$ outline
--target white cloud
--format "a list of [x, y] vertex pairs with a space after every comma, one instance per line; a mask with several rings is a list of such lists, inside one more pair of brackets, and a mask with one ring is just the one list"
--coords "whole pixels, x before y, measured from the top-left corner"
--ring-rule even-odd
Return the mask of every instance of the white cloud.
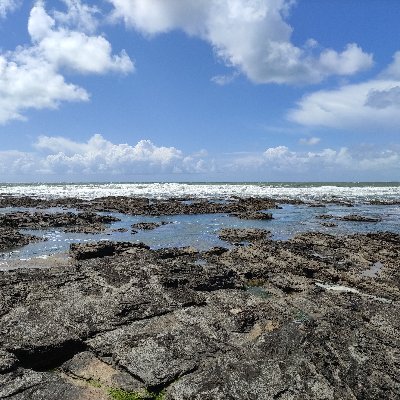
[[40, 136], [34, 146], [37, 151], [29, 153], [14, 151], [0, 152], [0, 173], [9, 175], [27, 174], [39, 177], [51, 175], [56, 176], [79, 176], [83, 179], [95, 175], [105, 176], [113, 178], [123, 175], [171, 173], [197, 173], [211, 170], [210, 165], [202, 159], [208, 155], [203, 151], [192, 155], [185, 155], [181, 150], [171, 147], [157, 146], [148, 140], [141, 140], [134, 146], [127, 144], [114, 144], [97, 133], [86, 142], [78, 142], [62, 137]]
[[232, 162], [231, 168], [240, 171], [250, 170], [255, 171], [265, 171], [273, 176], [277, 179], [284, 177], [288, 177], [292, 179], [300, 177], [307, 180], [319, 178], [326, 180], [333, 179], [347, 179], [351, 178], [360, 179], [364, 177], [371, 179], [371, 177], [388, 179], [392, 179], [400, 173], [400, 149], [386, 149], [382, 150], [366, 148], [356, 149], [351, 149], [344, 147], [337, 149], [326, 148], [320, 151], [308, 152], [291, 151], [287, 146], [278, 146], [269, 148], [263, 153], [255, 154], [238, 157]]
[[400, 81], [377, 79], [366, 81], [366, 82], [341, 86], [337, 89], [333, 90], [322, 90], [307, 95], [298, 102], [297, 107], [289, 112], [288, 117], [290, 120], [306, 126], [318, 126], [342, 129], [369, 129], [396, 128], [400, 127], [400, 104], [396, 95]]
[[400, 52], [396, 52], [393, 57], [393, 62], [374, 78], [355, 84], [345, 84], [335, 89], [318, 91], [305, 95], [288, 114], [288, 119], [304, 126], [313, 127], [324, 127], [348, 130], [374, 130], [378, 132], [385, 130], [398, 132], [400, 125]]
[[216, 55], [228, 66], [233, 67], [245, 74], [252, 81], [258, 83], [313, 83], [318, 82], [331, 75], [351, 75], [372, 65], [372, 55], [364, 53], [356, 44], [348, 44], [342, 53], [331, 49], [324, 50], [320, 55], [313, 56], [317, 42], [313, 39], [307, 40], [303, 47], [297, 47], [291, 41], [292, 28], [285, 20], [293, 3], [291, 0], [168, 0], [108, 0], [114, 5], [114, 18], [123, 19], [126, 24], [149, 36], [179, 29], [190, 35], [197, 36], [210, 43]]
[[46, 12], [43, 1], [38, 1], [31, 10], [28, 25], [28, 29], [32, 42], [31, 46], [18, 47], [13, 51], [0, 54], [0, 124], [13, 119], [23, 119], [24, 110], [30, 109], [57, 108], [62, 101], [88, 101], [89, 95], [85, 89], [71, 83], [66, 82], [62, 72], [64, 68], [79, 73], [106, 73], [112, 71], [126, 73], [133, 70], [133, 63], [124, 51], [117, 55], [113, 55], [110, 43], [101, 35], [90, 36], [78, 30], [73, 30], [72, 26], [76, 25], [90, 31], [95, 28], [93, 20], [94, 9], [87, 6], [76, 0], [66, 0], [67, 13], [56, 12], [54, 18]]
[[95, 6], [90, 6], [81, 2], [80, 0], [63, 0], [63, 1], [67, 7], [67, 12], [54, 11], [54, 18], [59, 22], [65, 26], [69, 26], [84, 32], [90, 33], [94, 33], [98, 26], [98, 22], [97, 15], [102, 14], [99, 8]]
[[[365, 105], [373, 108], [380, 109], [384, 109], [393, 106], [399, 108], [400, 106], [400, 86], [399, 85], [386, 90], [371, 90], [368, 95]], [[400, 81], [399, 84], [400, 85]]]
[[213, 82], [218, 85], [223, 86], [229, 84], [235, 80], [238, 76], [238, 72], [236, 70], [235, 72], [229, 75], [217, 75], [212, 77], [211, 80]]
[[393, 61], [382, 73], [380, 77], [383, 79], [391, 79], [400, 80], [400, 51], [396, 51], [393, 57]]
[[189, 178], [190, 174], [200, 174], [204, 177], [218, 177], [222, 180], [230, 178], [237, 180], [243, 178], [270, 180], [353, 180], [374, 179], [393, 180], [400, 175], [400, 147], [379, 150], [376, 146], [363, 146], [351, 149], [344, 147], [337, 149], [328, 148], [317, 151], [294, 151], [285, 146], [272, 147], [258, 153], [243, 152], [226, 155], [221, 154], [217, 159], [212, 159], [205, 150], [190, 154], [186, 154], [181, 150], [174, 147], [159, 146], [148, 140], [140, 140], [135, 145], [111, 143], [101, 135], [97, 134], [84, 143], [63, 137], [40, 136], [34, 144], [35, 151], [30, 152], [10, 151], [0, 151], [0, 176], [20, 180], [48, 180], [52, 181], [74, 179], [90, 181], [94, 179], [113, 180], [130, 179], [144, 175], [163, 177], [170, 179], [183, 174]]
[[89, 97], [87, 92], [83, 89], [75, 85], [65, 82], [63, 76], [56, 72], [53, 66], [47, 62], [28, 55], [24, 55], [24, 61], [20, 60], [20, 54], [16, 53], [9, 57], [8, 59], [0, 55], [0, 124], [13, 119], [23, 119], [22, 112], [27, 109], [57, 108], [60, 102], [65, 101], [86, 101]]
[[20, 6], [21, 2], [18, 0], [0, 0], [0, 18], [4, 18], [8, 15], [7, 14], [14, 11]]
[[351, 75], [363, 69], [370, 67], [372, 64], [372, 56], [363, 52], [361, 48], [354, 43], [351, 43], [346, 46], [345, 50], [341, 53], [337, 53], [336, 51], [330, 49], [322, 52], [319, 58], [319, 63], [323, 70], [326, 74]]
[[[38, 2], [32, 9], [28, 25], [28, 30], [36, 47], [29, 49], [45, 59], [57, 68], [65, 67], [83, 73], [104, 73], [110, 71], [114, 71], [126, 73], [133, 71], [133, 63], [124, 51], [119, 55], [112, 55], [111, 44], [102, 36], [89, 36], [82, 32], [78, 31], [73, 31], [58, 23], [62, 21], [69, 23], [73, 21], [81, 25], [91, 25], [90, 18], [91, 14], [77, 1], [67, 1], [67, 5], [71, 7], [69, 10], [71, 13], [64, 14], [62, 19], [58, 13], [58, 21], [47, 14], [42, 3]], [[83, 16], [78, 13], [83, 11]]]
[[299, 141], [300, 144], [312, 146], [313, 145], [315, 145], [319, 143], [321, 139], [317, 137], [312, 137], [308, 138], [301, 138]]

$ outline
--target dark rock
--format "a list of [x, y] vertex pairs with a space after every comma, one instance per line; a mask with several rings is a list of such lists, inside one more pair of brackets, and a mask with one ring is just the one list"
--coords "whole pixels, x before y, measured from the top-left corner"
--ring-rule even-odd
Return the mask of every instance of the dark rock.
[[163, 222], [144, 222], [136, 223], [132, 225], [132, 231], [138, 232], [136, 231], [138, 230], [152, 230], [164, 225], [169, 224], [169, 222], [161, 221]]
[[381, 218], [377, 217], [375, 217], [363, 216], [354, 214], [350, 214], [336, 219], [339, 219], [343, 221], [365, 222], [377, 222], [381, 221]]
[[[400, 234], [380, 233], [337, 236], [314, 232], [301, 234], [288, 241], [259, 240], [249, 245], [206, 254], [192, 249], [169, 249], [153, 251], [144, 246], [128, 244], [107, 244], [113, 253], [105, 257], [73, 260], [67, 267], [40, 269], [22, 269], [0, 273], [0, 397], [12, 400], [107, 399], [112, 386], [122, 395], [140, 393], [150, 399], [164, 390], [164, 399], [258, 399], [262, 400], [279, 399], [398, 399], [400, 394], [398, 355], [400, 351], [399, 282]], [[365, 277], [362, 273], [378, 260], [381, 264], [378, 278]], [[200, 257], [208, 257], [206, 264], [195, 264]], [[99, 251], [89, 245], [90, 254]]]
[[193, 247], [189, 246], [188, 247], [184, 247], [178, 248], [175, 247], [171, 248], [165, 248], [157, 250], [155, 252], [160, 259], [166, 259], [175, 258], [179, 257], [186, 256], [192, 257], [198, 255], [199, 251]]
[[266, 238], [270, 232], [264, 229], [248, 228], [241, 229], [239, 228], [223, 228], [218, 233], [219, 238], [223, 240], [235, 243], [235, 242], [239, 242], [260, 240]]
[[253, 211], [249, 212], [233, 213], [230, 215], [237, 217], [241, 219], [245, 219], [252, 220], [252, 219], [257, 220], [269, 220], [273, 219], [272, 213], [268, 213], [257, 211]]
[[18, 247], [26, 245], [32, 242], [35, 242], [43, 240], [42, 238], [36, 236], [25, 234], [21, 234], [18, 230], [11, 228], [4, 227], [0, 227], [0, 251], [9, 250]]
[[322, 215], [317, 215], [316, 218], [321, 219], [334, 219], [340, 221], [362, 222], [377, 222], [381, 221], [381, 217], [372, 217], [359, 215], [355, 214], [351, 214], [343, 216], [336, 216], [329, 214], [320, 214]]
[[338, 225], [332, 222], [322, 222], [321, 225], [327, 227], [335, 227]]
[[74, 243], [70, 245], [70, 252], [71, 256], [77, 260], [81, 260], [95, 258], [99, 258], [113, 255], [122, 253], [134, 248], [149, 249], [149, 247], [142, 243], [119, 242], [105, 241], [100, 242], [86, 243]]
[[23, 211], [18, 212], [5, 214], [0, 215], [0, 223], [2, 227], [38, 229], [45, 229], [51, 227], [58, 227], [70, 232], [93, 233], [97, 233], [102, 231], [105, 229], [105, 225], [119, 220], [120, 219], [110, 216], [99, 215], [91, 212], [78, 213], [68, 212], [47, 213], [37, 212], [32, 213]]

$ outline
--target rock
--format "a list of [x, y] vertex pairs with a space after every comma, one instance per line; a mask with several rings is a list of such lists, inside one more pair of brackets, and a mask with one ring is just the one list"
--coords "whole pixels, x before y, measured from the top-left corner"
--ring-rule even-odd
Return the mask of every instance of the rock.
[[35, 242], [43, 240], [42, 238], [35, 236], [26, 234], [22, 234], [16, 229], [4, 227], [0, 227], [0, 251], [8, 250], [26, 245], [32, 242]]
[[163, 222], [144, 222], [136, 223], [132, 225], [132, 231], [138, 232], [136, 231], [138, 230], [152, 230], [164, 225], [169, 224], [169, 222], [161, 221]]
[[142, 243], [119, 242], [105, 241], [100, 242], [86, 243], [74, 243], [70, 245], [70, 255], [77, 260], [81, 260], [95, 258], [99, 258], [108, 256], [112, 256], [118, 254], [137, 248], [144, 249], [149, 249], [149, 247]]
[[17, 358], [11, 353], [4, 351], [5, 350], [0, 350], [0, 374], [16, 369], [18, 362]]
[[25, 399], [38, 400], [48, 399], [59, 400], [74, 400], [78, 399], [99, 400], [104, 400], [108, 399], [100, 393], [95, 388], [78, 386], [73, 384], [66, 379], [55, 373], [34, 371], [30, 370], [19, 369], [8, 373], [0, 375], [0, 399], [25, 400]]
[[99, 215], [91, 212], [78, 213], [68, 212], [47, 213], [37, 212], [32, 213], [24, 211], [17, 212], [0, 215], [0, 223], [2, 227], [16, 228], [45, 229], [51, 227], [58, 227], [70, 232], [91, 233], [97, 233], [102, 231], [105, 229], [105, 225], [119, 220], [120, 219], [110, 216]]
[[262, 229], [250, 228], [222, 228], [218, 233], [218, 237], [223, 240], [230, 242], [242, 242], [247, 241], [249, 242], [266, 238], [270, 232], [266, 230]]
[[343, 221], [363, 222], [377, 222], [381, 221], [381, 218], [375, 217], [363, 216], [354, 214], [350, 214], [336, 219], [339, 219]]
[[327, 227], [335, 227], [338, 225], [332, 222], [322, 222], [321, 225]]
[[212, 247], [207, 251], [204, 253], [208, 256], [219, 256], [228, 251], [228, 249], [223, 247], [217, 246], [213, 247]]
[[87, 381], [91, 380], [97, 383], [97, 386], [104, 386], [114, 388], [119, 388], [127, 392], [140, 391], [143, 387], [143, 383], [134, 378], [134, 377], [125, 371], [121, 370], [109, 363], [107, 363], [97, 357], [92, 353], [88, 351], [84, 351], [77, 354], [74, 357], [67, 361], [60, 367], [63, 372], [73, 377]]
[[342, 216], [336, 216], [329, 214], [323, 214], [321, 215], [317, 215], [316, 218], [321, 219], [334, 219], [340, 221], [362, 222], [377, 222], [381, 221], [381, 217], [372, 217], [353, 214]]
[[[400, 298], [399, 281], [400, 236], [389, 232], [340, 236], [312, 232], [300, 234], [287, 241], [258, 240], [247, 246], [237, 246], [227, 250], [201, 253], [194, 249], [167, 249], [154, 251], [143, 245], [100, 242], [80, 247], [81, 254], [103, 254], [102, 246], [109, 246], [105, 257], [71, 259], [68, 266], [43, 269], [22, 269], [0, 273], [0, 397], [11, 400], [106, 399], [113, 393], [121, 398], [160, 398], [162, 392], [165, 400], [214, 399], [266, 400], [275, 399], [397, 399], [400, 395], [398, 355], [400, 351]], [[379, 260], [381, 264], [378, 278], [365, 277], [362, 272]], [[195, 262], [207, 258], [206, 265]]]
[[233, 213], [230, 215], [237, 217], [241, 219], [245, 219], [252, 220], [252, 219], [257, 220], [269, 220], [273, 219], [272, 213], [266, 213], [258, 211], [253, 211], [249, 212]]
[[186, 246], [188, 247], [184, 247], [178, 248], [176, 247], [160, 249], [155, 252], [160, 259], [164, 259], [175, 258], [185, 256], [192, 256], [190, 257], [196, 256], [199, 252], [197, 249], [191, 246]]

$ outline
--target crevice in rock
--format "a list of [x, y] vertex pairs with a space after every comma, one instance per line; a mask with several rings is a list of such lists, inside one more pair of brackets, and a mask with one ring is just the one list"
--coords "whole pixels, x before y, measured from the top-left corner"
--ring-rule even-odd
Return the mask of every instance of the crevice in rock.
[[[198, 370], [198, 366], [194, 366], [194, 367], [188, 370], [178, 374], [169, 380], [164, 382], [157, 385], [149, 386], [147, 389], [151, 392], [155, 394], [158, 394], [163, 392], [171, 385], [179, 379], [192, 373]], [[131, 374], [133, 377], [137, 379], [136, 376], [135, 376]]]
[[13, 392], [6, 395], [2, 395], [1, 398], [2, 399], [6, 399], [14, 397], [16, 395], [21, 394], [27, 391], [28, 390], [41, 385], [41, 383], [35, 383], [27, 386], [25, 386], [14, 391]]
[[20, 366], [26, 369], [31, 369], [35, 371], [47, 371], [58, 367], [78, 353], [86, 350], [86, 346], [83, 342], [74, 340], [69, 340], [57, 346], [41, 347], [30, 349], [22, 349], [14, 350], [13, 353], [20, 362]]
[[273, 399], [278, 399], [282, 397], [289, 389], [290, 388], [285, 388], [276, 393], [273, 397]]

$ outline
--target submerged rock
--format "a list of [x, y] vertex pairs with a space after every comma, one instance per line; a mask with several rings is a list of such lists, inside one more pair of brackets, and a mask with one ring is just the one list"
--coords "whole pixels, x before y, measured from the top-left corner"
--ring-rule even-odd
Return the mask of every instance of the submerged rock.
[[250, 228], [225, 228], [218, 231], [218, 237], [223, 240], [230, 242], [245, 242], [245, 241], [249, 242], [266, 238], [270, 232], [264, 229]]
[[144, 222], [136, 223], [132, 225], [132, 231], [138, 232], [135, 230], [153, 230], [159, 227], [164, 225], [169, 224], [169, 222], [163, 221], [159, 222]]
[[257, 220], [268, 220], [273, 219], [272, 213], [268, 213], [257, 211], [252, 211], [248, 212], [234, 213], [230, 214], [241, 219], [245, 219], [252, 220], [252, 219]]
[[35, 242], [43, 240], [42, 238], [35, 236], [21, 233], [16, 229], [5, 227], [0, 227], [0, 251], [8, 250], [26, 245], [32, 242]]
[[323, 214], [316, 216], [316, 218], [321, 219], [334, 219], [340, 221], [362, 222], [380, 222], [382, 219], [379, 217], [364, 216], [355, 214], [351, 214], [343, 216], [336, 216], [329, 214]]

